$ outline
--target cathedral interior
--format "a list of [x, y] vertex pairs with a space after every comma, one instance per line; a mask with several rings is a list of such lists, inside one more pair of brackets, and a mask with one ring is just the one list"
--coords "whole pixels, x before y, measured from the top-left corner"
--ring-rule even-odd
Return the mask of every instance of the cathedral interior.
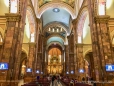
[[[11, 81], [18, 81], [23, 76], [25, 81], [32, 81], [36, 76], [57, 75], [68, 76], [72, 78], [76, 78], [80, 81], [84, 77], [92, 77], [96, 81], [109, 81], [114, 82], [114, 0], [0, 0], [0, 86], [9, 86], [7, 80]], [[17, 86], [15, 82], [11, 82], [12, 86]], [[101, 85], [104, 86], [109, 86], [109, 85]], [[110, 86], [114, 85], [110, 83]], [[101, 86], [100, 84], [96, 86]]]

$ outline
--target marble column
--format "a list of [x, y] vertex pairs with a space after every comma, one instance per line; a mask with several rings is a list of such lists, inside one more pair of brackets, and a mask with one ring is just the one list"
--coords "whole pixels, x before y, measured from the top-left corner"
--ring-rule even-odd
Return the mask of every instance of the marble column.
[[31, 68], [32, 70], [32, 72], [30, 73], [26, 73], [28, 77], [29, 76], [33, 76], [34, 72], [34, 65], [35, 53], [35, 43], [31, 42], [29, 44], [29, 48], [28, 59], [27, 68]]
[[102, 73], [101, 75], [102, 72], [100, 70], [102, 69], [101, 64], [100, 57], [99, 59], [100, 55], [100, 52], [98, 46], [98, 37], [96, 33], [97, 32], [95, 27], [95, 23], [94, 18], [95, 20], [94, 15], [96, 15], [96, 11], [97, 11], [96, 7], [94, 7], [92, 3], [95, 3], [91, 0], [88, 0], [88, 5], [89, 17], [91, 32], [92, 46], [93, 55], [94, 65], [94, 71], [92, 72], [94, 72], [96, 76], [95, 76], [94, 80], [98, 81], [102, 79], [102, 75], [101, 77]]
[[114, 63], [114, 59], [112, 45], [110, 38], [110, 35], [108, 25], [108, 21], [110, 17], [108, 15], [105, 15], [101, 16], [95, 16], [95, 27], [96, 31], [97, 43], [99, 55], [99, 57], [101, 68], [100, 70], [101, 74], [100, 76], [102, 76], [101, 80], [105, 81], [103, 80], [109, 80], [110, 79], [109, 76], [110, 78], [110, 73], [106, 72], [106, 70], [105, 65], [108, 64], [113, 64]]
[[[35, 41], [36, 45], [35, 49], [35, 53], [34, 66], [34, 71], [39, 70], [38, 68], [37, 70], [37, 63], [39, 63], [38, 60], [38, 56], [39, 58], [38, 53], [38, 47], [39, 41], [38, 43], [39, 35], [40, 22], [41, 24], [40, 19], [37, 18], [36, 21], [36, 25], [35, 29], [36, 27], [35, 39], [36, 37]], [[36, 75], [36, 71], [34, 74]]]
[[40, 33], [39, 33], [37, 46], [37, 64], [36, 62], [37, 67], [36, 65], [37, 70], [41, 71], [40, 72], [41, 75], [42, 69], [42, 39], [41, 41], [42, 37]]
[[20, 29], [20, 22], [21, 16], [19, 14], [15, 14], [7, 13], [6, 15], [5, 13], [6, 19], [6, 29], [4, 37], [4, 41], [1, 54], [1, 62], [7, 62], [9, 66], [8, 65], [8, 70], [5, 70], [2, 78], [0, 79], [5, 80], [10, 80], [14, 79], [14, 76], [16, 76], [15, 73], [15, 66], [19, 65], [17, 64], [19, 63], [15, 64], [15, 62], [18, 60], [16, 54], [17, 56], [17, 51], [21, 49], [16, 47], [18, 46], [18, 42], [18, 40], [19, 42], [18, 37]]
[[69, 73], [69, 46], [67, 45], [65, 45], [65, 75], [68, 71]]
[[61, 69], [62, 69], [61, 72], [63, 75], [65, 72], [65, 59], [64, 61], [65, 57], [65, 56], [64, 52], [65, 54], [64, 50], [62, 50], [61, 61], [62, 64]]
[[77, 28], [77, 19], [75, 19], [72, 21], [73, 27], [74, 40], [75, 45], [74, 46], [74, 60], [75, 70], [75, 74], [77, 77], [79, 72], [78, 69], [78, 63], [77, 50], [77, 44], [76, 46], [77, 40], [77, 30], [76, 32]]
[[76, 49], [77, 53], [76, 51], [77, 60], [78, 66], [77, 64], [78, 68], [77, 67], [78, 71], [78, 75], [80, 78], [84, 77], [84, 73], [81, 72], [81, 70], [84, 70], [85, 66], [84, 68], [85, 65], [84, 64], [83, 51], [83, 44], [79, 43], [75, 45], [77, 46]]
[[74, 58], [74, 33], [72, 31], [69, 37], [69, 63], [70, 75], [72, 76], [76, 75], [73, 73], [75, 73], [75, 69]]

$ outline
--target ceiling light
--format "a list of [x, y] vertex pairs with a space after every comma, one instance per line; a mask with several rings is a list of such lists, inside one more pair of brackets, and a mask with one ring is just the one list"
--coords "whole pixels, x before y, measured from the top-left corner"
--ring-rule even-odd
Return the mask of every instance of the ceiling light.
[[56, 13], [60, 11], [58, 8], [54, 8], [53, 11], [53, 12], [57, 12]]

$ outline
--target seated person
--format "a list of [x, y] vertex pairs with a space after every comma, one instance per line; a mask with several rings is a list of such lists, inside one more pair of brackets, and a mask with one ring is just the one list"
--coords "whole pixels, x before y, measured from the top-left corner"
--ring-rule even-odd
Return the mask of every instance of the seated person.
[[77, 81], [78, 82], [76, 78], [74, 81], [76, 85]]
[[72, 78], [70, 82], [70, 86], [74, 86], [74, 79]]

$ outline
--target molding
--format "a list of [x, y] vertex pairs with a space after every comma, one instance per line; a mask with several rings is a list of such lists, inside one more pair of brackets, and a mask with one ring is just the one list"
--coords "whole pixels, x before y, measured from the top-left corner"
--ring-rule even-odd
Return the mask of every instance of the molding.
[[37, 44], [33, 42], [30, 42], [29, 45], [31, 46], [35, 46]]
[[[65, 47], [63, 47], [65, 46], [58, 42], [55, 43], [58, 44], [62, 49], [63, 51]], [[50, 43], [46, 46], [46, 50], [48, 50], [49, 47], [54, 43], [56, 42], [52, 42]]]
[[75, 10], [69, 5], [63, 2], [50, 2], [46, 4], [45, 4], [38, 9], [38, 18], [40, 18], [43, 13], [47, 10], [51, 8], [62, 8], [66, 10], [68, 13], [69, 11], [70, 16], [71, 14], [72, 19], [75, 19], [76, 17]]
[[55, 34], [52, 34], [46, 38], [46, 42], [49, 38], [56, 36], [56, 37], [60, 37], [64, 42], [65, 40], [65, 38], [59, 34], [57, 33], [53, 33]]
[[63, 28], [66, 32], [67, 33], [69, 33], [69, 29], [65, 24], [58, 22], [52, 22], [46, 25], [45, 26], [43, 29], [43, 34], [46, 30], [47, 32], [47, 30], [49, 27], [58, 26]]
[[74, 44], [77, 46], [92, 46], [92, 44], [87, 44], [79, 43]]
[[95, 18], [95, 22], [103, 23], [104, 22], [108, 22], [110, 18], [110, 16], [106, 15], [101, 15], [103, 16], [98, 15], [98, 16], [93, 17]]
[[21, 15], [19, 14], [10, 13], [6, 13], [5, 15], [6, 17], [6, 21], [20, 21], [21, 19]]

